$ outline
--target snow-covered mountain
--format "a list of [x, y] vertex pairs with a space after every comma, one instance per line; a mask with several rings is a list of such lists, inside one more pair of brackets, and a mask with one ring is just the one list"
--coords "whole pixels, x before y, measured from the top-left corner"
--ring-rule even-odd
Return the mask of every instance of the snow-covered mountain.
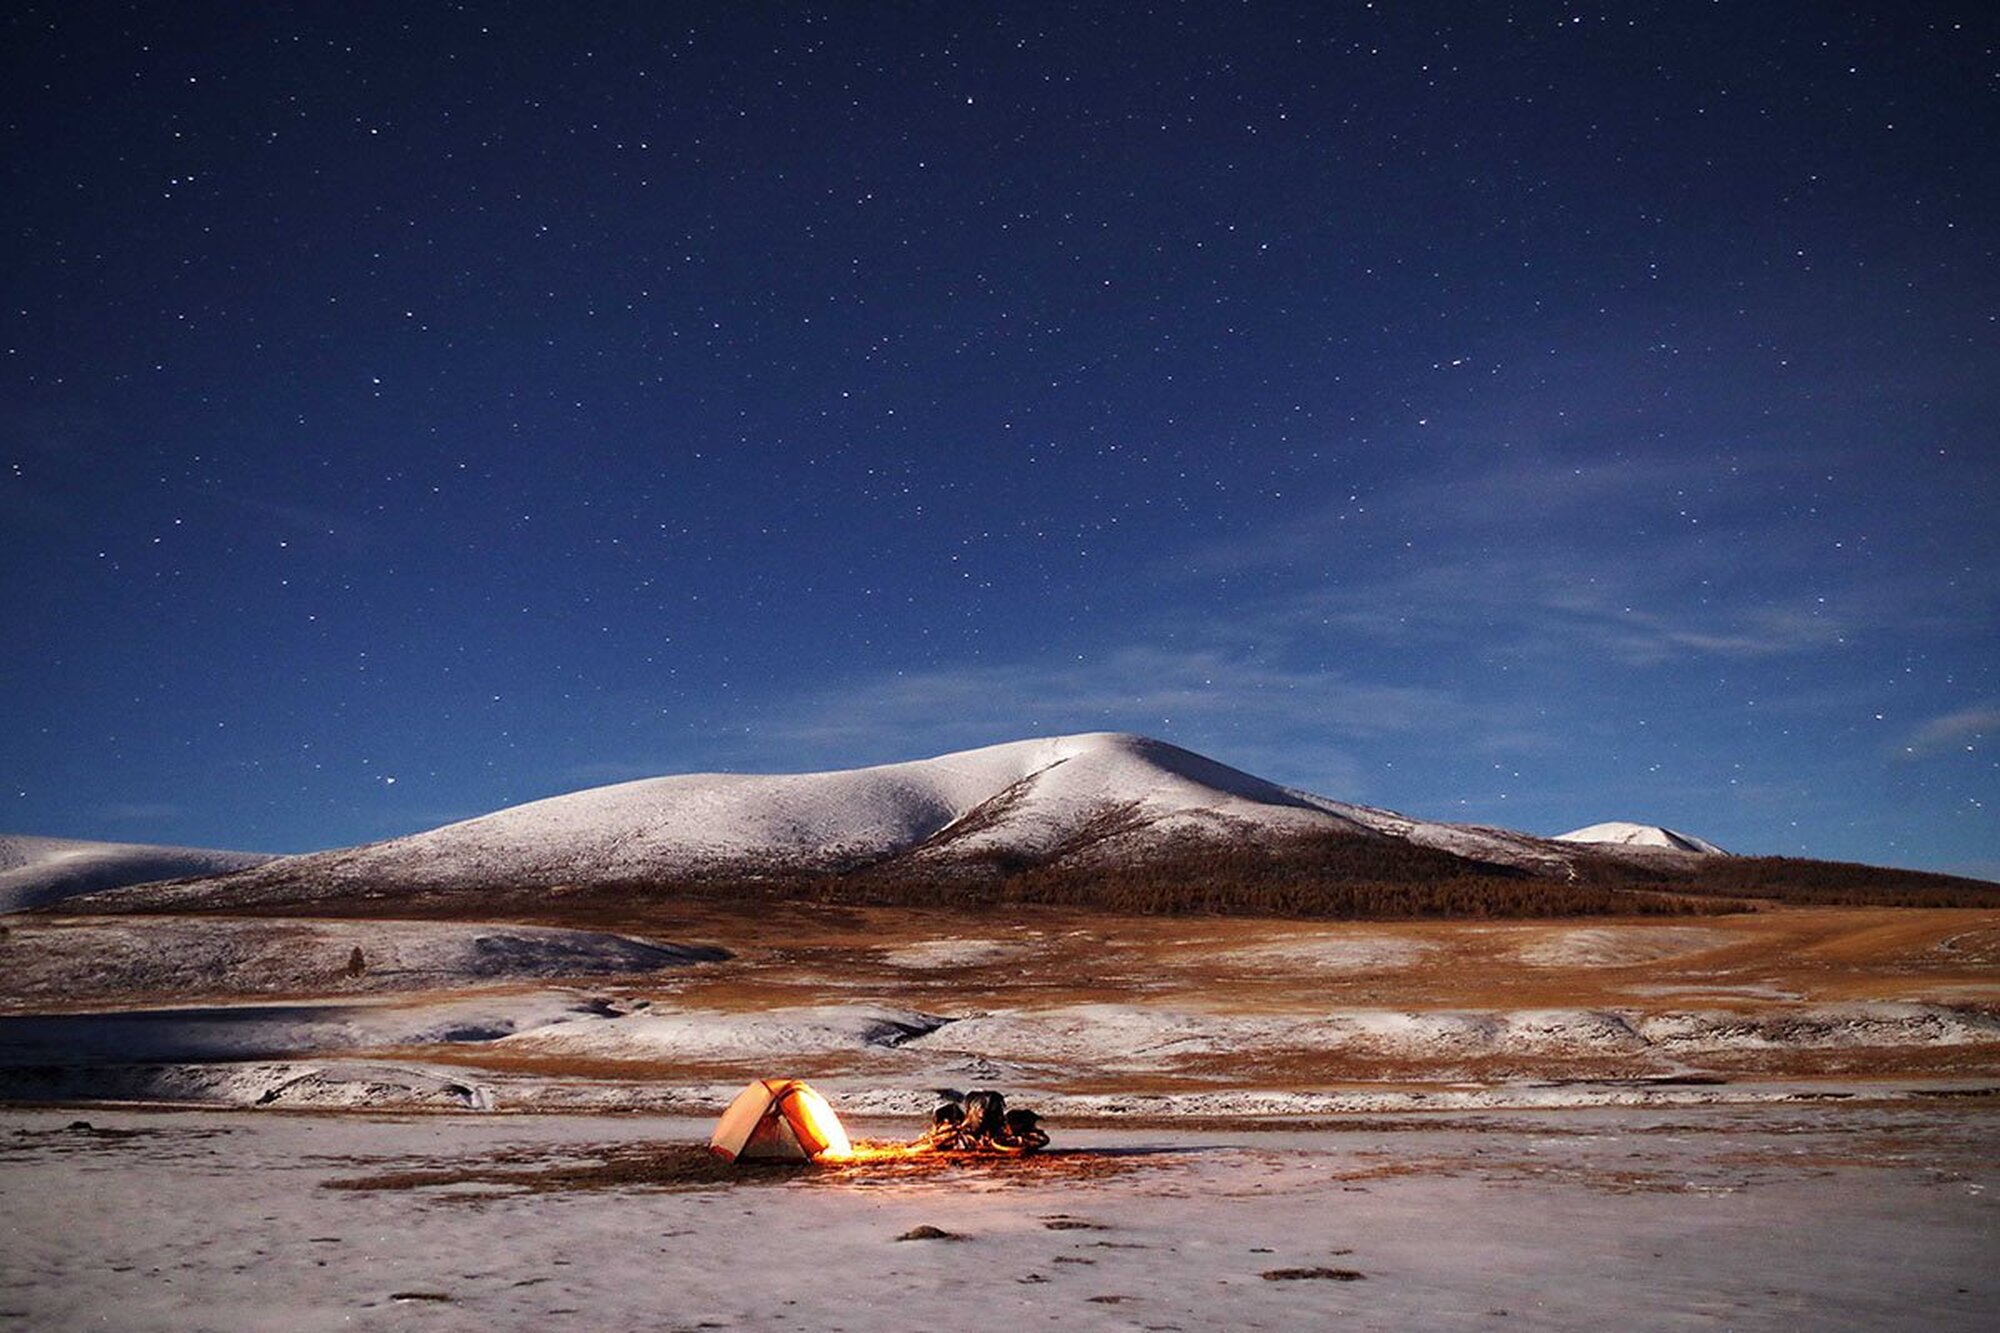
[[199, 875], [211, 875], [256, 865], [275, 859], [264, 854], [141, 844], [114, 843], [17, 835], [0, 835], [0, 912], [42, 906], [84, 893], [160, 880]]
[[1557, 836], [1556, 841], [1626, 848], [1644, 848], [1707, 855], [1729, 855], [1724, 849], [1699, 837], [1658, 826], [1622, 821], [1611, 821], [1580, 828]]
[[846, 872], [872, 867], [911, 875], [947, 877], [1001, 866], [1131, 864], [1162, 850], [1221, 843], [1271, 845], [1299, 836], [1330, 833], [1401, 841], [1479, 862], [1559, 875], [1586, 850], [1501, 829], [1428, 822], [1282, 787], [1173, 745], [1129, 734], [1094, 733], [1016, 742], [926, 759], [854, 770], [788, 775], [698, 774], [646, 779], [549, 798], [391, 841], [279, 860], [202, 886], [238, 902], [434, 890], [520, 889]]

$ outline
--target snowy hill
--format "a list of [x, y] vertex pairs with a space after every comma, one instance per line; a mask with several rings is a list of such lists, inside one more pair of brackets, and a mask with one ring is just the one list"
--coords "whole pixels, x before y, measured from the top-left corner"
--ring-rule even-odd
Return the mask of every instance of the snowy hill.
[[792, 775], [697, 774], [647, 779], [554, 797], [383, 843], [280, 860], [203, 887], [239, 902], [407, 890], [478, 890], [852, 872], [870, 867], [932, 878], [1043, 864], [1132, 864], [1165, 849], [1199, 845], [1262, 846], [1325, 833], [1414, 845], [1479, 862], [1560, 874], [1580, 849], [1502, 830], [1426, 822], [1281, 787], [1175, 746], [1133, 735], [1094, 733], [1010, 743], [922, 760], [854, 770]]
[[140, 844], [113, 843], [15, 835], [0, 836], [0, 911], [13, 911], [44, 905], [89, 892], [173, 878], [217, 874], [260, 864], [274, 859], [263, 854]]
[[1722, 847], [1692, 835], [1657, 826], [1621, 821], [1612, 821], [1580, 828], [1557, 836], [1556, 841], [1614, 847], [1655, 849], [1709, 855], [1729, 855]]

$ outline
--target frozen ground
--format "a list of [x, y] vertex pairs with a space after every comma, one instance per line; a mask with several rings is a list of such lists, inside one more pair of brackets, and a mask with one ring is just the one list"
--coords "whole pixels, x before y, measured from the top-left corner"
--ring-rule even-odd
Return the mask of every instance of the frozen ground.
[[[247, 1005], [0, 1017], [0, 1096], [19, 1101], [175, 1101], [244, 1106], [496, 1107], [507, 1110], [718, 1108], [743, 1081], [773, 1072], [810, 1075], [854, 1104], [890, 1114], [920, 1111], [920, 1089], [988, 1082], [1034, 1090], [1071, 1115], [1105, 1114], [1120, 1105], [1211, 1115], [1390, 1109], [1739, 1101], [1852, 1094], [1866, 1074], [1807, 1089], [1779, 1078], [1705, 1073], [1735, 1057], [1776, 1053], [1779, 1069], [1813, 1051], [1845, 1056], [1851, 1069], [1923, 1050], [1963, 1051], [1963, 1061], [1898, 1080], [1899, 1093], [1978, 1086], [2000, 1041], [2000, 1018], [1937, 1006], [1881, 1004], [1792, 1009], [1781, 1015], [1559, 1011], [1219, 1015], [1169, 1006], [1080, 1005], [955, 1017], [865, 1003], [729, 1011], [621, 1004], [576, 990], [531, 989], [413, 1002]], [[1545, 1072], [1595, 1058], [1616, 1064], [1561, 1078]], [[1490, 1067], [1479, 1081], [1448, 1081], [1442, 1070]], [[1381, 1071], [1415, 1067], [1429, 1073], [1402, 1083]]]
[[[1213, 1012], [1195, 1003], [1068, 1004], [950, 1013], [860, 1002], [717, 1009], [549, 986], [405, 997], [0, 1015], [0, 1096], [20, 1100], [185, 1100], [242, 1105], [500, 1105], [512, 1108], [705, 1106], [726, 1085], [778, 1070], [826, 1079], [863, 1103], [903, 1111], [894, 1090], [997, 1081], [1059, 1095], [1121, 1089], [1194, 1095], [1207, 1113], [1265, 1110], [1294, 1073], [1301, 1098], [1355, 1081], [1395, 1083], [1384, 1071], [1421, 1067], [1437, 1088], [1415, 1102], [1448, 1094], [1451, 1069], [1486, 1068], [1479, 1097], [1434, 1105], [1542, 1105], [1551, 1086], [1576, 1103], [1596, 1102], [1634, 1087], [1730, 1085], [1728, 1094], [1753, 1099], [1764, 1095], [1707, 1072], [1775, 1054], [1778, 1068], [1815, 1052], [1844, 1058], [1846, 1070], [1918, 1052], [1964, 1053], [1958, 1064], [1933, 1063], [1923, 1086], [1956, 1086], [1987, 1069], [2000, 1041], [2000, 1018], [1985, 1010], [1907, 1003], [1798, 1004], [1767, 1012], [1601, 1010]], [[1337, 1106], [1413, 1104], [1343, 1089]]]
[[[1810, 910], [1688, 923], [1307, 923], [773, 908], [752, 913], [694, 905], [586, 930], [439, 922], [12, 917], [0, 937], [0, 1098], [64, 1105], [0, 1109], [0, 1328], [666, 1328], [950, 1329], [977, 1320], [1007, 1328], [1976, 1328], [1994, 1307], [2000, 1095], [2000, 917], [1984, 911]], [[716, 1110], [751, 1076], [808, 1076], [873, 1138], [909, 1138], [937, 1086], [999, 1086], [1052, 1117], [1059, 1152], [1027, 1163], [926, 1175], [869, 1167], [705, 1181], [685, 1174]], [[663, 941], [714, 939], [732, 951], [699, 953]], [[260, 1109], [140, 1110], [142, 1101]], [[959, 1238], [897, 1241], [926, 1225]]]
[[353, 996], [538, 979], [644, 973], [729, 957], [722, 949], [648, 941], [600, 932], [520, 925], [440, 922], [142, 916], [99, 918], [13, 918], [0, 945], [8, 976], [0, 989], [0, 1010], [99, 1004], [131, 1005], [152, 997], [233, 997], [275, 994]]
[[[706, 1136], [708, 1121], [649, 1117], [357, 1117], [107, 1111], [0, 1111], [0, 1195], [6, 1198], [0, 1327], [160, 1329], [812, 1329], [923, 1333], [967, 1326], [1085, 1329], [1986, 1329], [2000, 1300], [1999, 1112], [1989, 1099], [1900, 1105], [1630, 1110], [1352, 1120], [1281, 1130], [1054, 1126], [1057, 1150], [1043, 1158], [918, 1176], [885, 1167], [765, 1173], [677, 1188], [665, 1166]], [[906, 1138], [912, 1121], [857, 1124], [876, 1138]], [[951, 1237], [898, 1240], [923, 1226]]]
[[843, 1004], [741, 1013], [649, 1010], [630, 1014], [581, 1014], [561, 1028], [537, 1027], [504, 1038], [511, 1048], [537, 1047], [613, 1058], [700, 1061], [732, 1053], [797, 1055], [892, 1047], [910, 1056], [979, 1057], [1075, 1068], [1160, 1070], [1182, 1055], [1223, 1055], [1256, 1047], [1307, 1051], [1355, 1048], [1382, 1057], [1558, 1052], [1698, 1054], [1718, 1049], [1827, 1046], [1964, 1045], [2000, 1042], [2000, 1017], [1938, 1006], [1877, 1004], [1794, 1008], [1773, 1016], [1706, 1011], [1657, 1015], [1581, 1010], [1454, 1012], [1346, 1011], [1337, 1013], [1218, 1015], [1173, 1005], [1073, 1005], [949, 1017], [868, 1005]]

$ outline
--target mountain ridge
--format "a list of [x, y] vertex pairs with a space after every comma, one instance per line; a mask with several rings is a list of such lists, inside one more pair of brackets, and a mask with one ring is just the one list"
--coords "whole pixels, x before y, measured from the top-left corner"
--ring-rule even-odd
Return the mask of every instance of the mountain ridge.
[[1559, 879], [1606, 853], [1503, 829], [1428, 821], [1284, 787], [1170, 743], [1128, 733], [1100, 732], [1023, 740], [900, 763], [805, 774], [687, 774], [641, 779], [550, 797], [383, 842], [290, 857], [204, 881], [193, 892], [248, 898], [411, 892], [840, 876], [982, 878], [1049, 866], [1126, 866], [1202, 848], [1253, 848], [1341, 837], [1424, 849], [1429, 873], [1506, 871]]
[[1704, 841], [1647, 825], [1617, 825], [1615, 842], [1562, 841], [1495, 827], [1430, 821], [1281, 786], [1180, 747], [1142, 736], [1104, 732], [1033, 739], [866, 768], [799, 774], [683, 774], [626, 782], [554, 796], [386, 841], [290, 857], [206, 878], [112, 890], [66, 903], [77, 911], [246, 911], [550, 915], [559, 903], [615, 916], [623, 904], [669, 901], [685, 893], [717, 898], [953, 906], [1003, 899], [1137, 912], [1223, 912], [1329, 916], [1526, 915], [1737, 910], [1747, 897], [1820, 902], [1829, 894], [1897, 902], [1985, 902], [1991, 886], [1910, 872], [1721, 854]]

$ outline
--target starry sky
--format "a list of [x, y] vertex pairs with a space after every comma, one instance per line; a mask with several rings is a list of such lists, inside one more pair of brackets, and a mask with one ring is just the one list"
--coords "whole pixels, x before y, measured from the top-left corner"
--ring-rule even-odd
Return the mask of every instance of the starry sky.
[[399, 4], [17, 3], [0, 22], [0, 274], [0, 830], [290, 852], [381, 838], [595, 783], [678, 771], [848, 768], [1055, 732], [1136, 730], [1335, 798], [1546, 833], [1616, 817], [1681, 827], [1732, 848], [1999, 875], [2000, 356], [2000, 24], [1987, 4], [1649, 4]]

